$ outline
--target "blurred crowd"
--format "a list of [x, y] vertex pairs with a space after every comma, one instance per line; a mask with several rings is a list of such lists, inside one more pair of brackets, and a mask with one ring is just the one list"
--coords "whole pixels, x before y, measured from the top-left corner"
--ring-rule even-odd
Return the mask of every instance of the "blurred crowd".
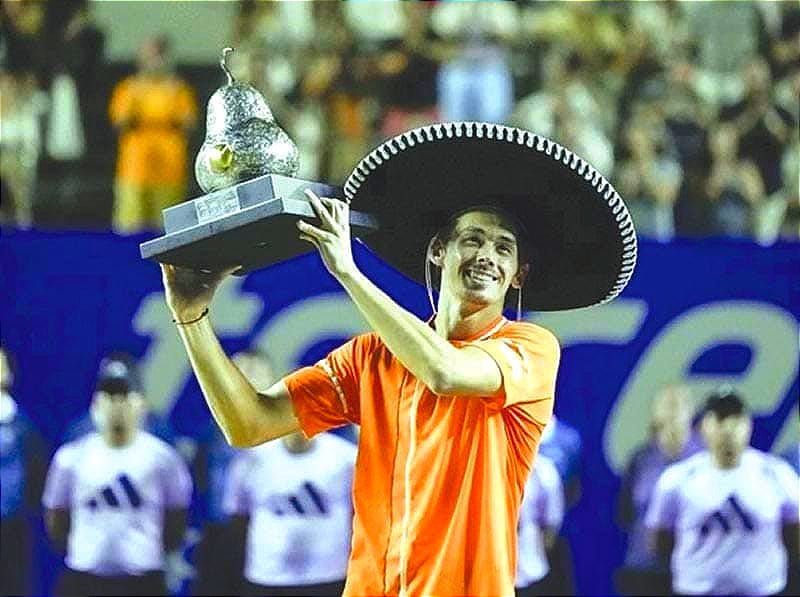
[[[800, 9], [792, 2], [448, 2], [238, 2], [229, 32], [233, 75], [262, 91], [277, 119], [301, 149], [301, 177], [341, 184], [361, 157], [387, 137], [419, 125], [448, 120], [483, 120], [522, 127], [552, 138], [584, 157], [616, 185], [631, 210], [641, 236], [662, 241], [677, 237], [723, 236], [753, 238], [764, 244], [800, 236], [798, 101], [800, 90]], [[209, 85], [187, 82], [170, 49], [170, 42], [156, 31], [145, 34], [134, 73], [121, 78], [108, 94], [97, 93], [96, 81], [105, 67], [105, 34], [92, 20], [92, 3], [80, 0], [49, 3], [21, 0], [3, 0], [0, 14], [2, 83], [2, 172], [4, 218], [24, 227], [35, 223], [38, 201], [67, 206], [80, 201], [82, 165], [117, 153], [116, 171], [108, 164], [105, 187], [114, 229], [125, 232], [159, 228], [162, 208], [200, 193], [190, 176], [190, 165], [203, 137], [202, 107], [211, 90], [225, 82], [217, 65], [209, 64], [204, 76]], [[64, 227], [80, 227], [66, 212], [55, 220]], [[103, 143], [98, 132], [111, 124], [116, 133]]]
[[[111, 353], [101, 360], [85, 415], [67, 426], [62, 441], [49, 448], [13, 397], [15, 372], [12, 356], [0, 349], [0, 434], [2, 453], [2, 595], [30, 595], [32, 574], [42, 574], [42, 558], [32, 557], [32, 538], [42, 517], [49, 539], [49, 552], [64, 560], [50, 593], [63, 597], [86, 595], [189, 595], [340, 596], [347, 569], [353, 511], [352, 488], [358, 430], [348, 426], [307, 439], [299, 432], [248, 450], [233, 449], [213, 422], [193, 438], [177, 437], [165, 420], [148, 409], [136, 361], [126, 353]], [[685, 386], [673, 385], [652, 396], [648, 439], [631, 457], [617, 493], [619, 529], [625, 534], [627, 549], [615, 573], [614, 585], [619, 595], [796, 595], [800, 586], [800, 510], [799, 499], [800, 443], [779, 457], [751, 448], [752, 416], [743, 397], [730, 388], [720, 387], [699, 404]], [[577, 594], [569, 526], [571, 511], [581, 499], [581, 437], [577, 429], [556, 417], [546, 426], [535, 465], [526, 485], [518, 523], [517, 597]], [[268, 387], [276, 380], [271, 358], [263, 352], [247, 349], [233, 356], [234, 363], [258, 387]]]

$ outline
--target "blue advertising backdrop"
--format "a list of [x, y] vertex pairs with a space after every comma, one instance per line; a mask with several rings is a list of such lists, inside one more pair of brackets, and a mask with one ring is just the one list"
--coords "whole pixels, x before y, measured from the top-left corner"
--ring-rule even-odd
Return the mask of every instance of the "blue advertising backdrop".
[[[766, 249], [748, 242], [721, 240], [661, 244], [641, 243], [638, 270], [622, 296], [608, 305], [573, 312], [525, 315], [553, 329], [564, 349], [556, 396], [557, 416], [578, 429], [582, 437], [582, 497], [569, 513], [567, 529], [574, 556], [578, 591], [582, 594], [611, 594], [613, 572], [621, 561], [625, 540], [613, 522], [619, 475], [632, 451], [646, 438], [650, 397], [665, 383], [684, 382], [699, 396], [722, 382], [734, 385], [747, 397], [756, 415], [754, 446], [775, 452], [798, 440], [798, 322], [800, 318], [800, 245], [783, 243]], [[22, 409], [55, 447], [72, 421], [86, 414], [98, 362], [107, 351], [124, 350], [141, 359], [146, 392], [154, 410], [168, 418], [176, 434], [198, 439], [208, 427], [209, 416], [164, 303], [159, 268], [139, 258], [138, 244], [150, 237], [121, 237], [104, 233], [45, 233], [7, 230], [3, 232], [0, 316], [3, 346], [16, 357], [19, 372], [13, 390]], [[221, 287], [212, 310], [213, 321], [228, 352], [256, 344], [272, 354], [281, 373], [311, 362], [367, 326], [313, 253], [241, 278], [232, 278]], [[403, 306], [424, 318], [431, 313], [424, 290], [384, 265], [364, 248], [356, 246], [356, 257], [365, 272]]]

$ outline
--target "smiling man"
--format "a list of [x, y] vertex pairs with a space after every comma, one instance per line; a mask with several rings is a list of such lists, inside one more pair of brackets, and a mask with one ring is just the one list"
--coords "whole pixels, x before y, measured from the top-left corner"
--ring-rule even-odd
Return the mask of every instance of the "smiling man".
[[[550, 331], [531, 323], [505, 319], [503, 309], [509, 290], [516, 290], [520, 309], [530, 267], [527, 255], [547, 256], [549, 250], [572, 255], [577, 263], [567, 274], [563, 289], [556, 285], [524, 305], [563, 308], [588, 305], [615, 296], [627, 280], [623, 250], [606, 261], [596, 233], [580, 239], [556, 230], [567, 242], [548, 250], [540, 241], [553, 235], [530, 236], [529, 224], [555, 227], [579, 216], [529, 208], [530, 189], [519, 199], [496, 201], [476, 181], [502, 182], [497, 170], [474, 168], [474, 158], [487, 150], [502, 151], [513, 137], [488, 136], [452, 146], [444, 135], [427, 140], [448, 158], [439, 164], [407, 144], [400, 169], [381, 176], [377, 163], [361, 169], [360, 184], [375, 175], [381, 182], [363, 195], [350, 182], [344, 187], [355, 203], [366, 197], [380, 218], [382, 231], [372, 248], [403, 272], [406, 255], [424, 265], [432, 302], [430, 267], [441, 270], [440, 294], [431, 320], [427, 324], [397, 304], [360, 271], [352, 256], [348, 203], [307, 193], [318, 220], [298, 223], [299, 235], [317, 248], [326, 267], [346, 291], [373, 331], [352, 339], [313, 366], [300, 369], [268, 388], [254, 388], [223, 352], [206, 315], [222, 273], [206, 274], [163, 266], [167, 299], [210, 409], [229, 441], [236, 446], [253, 446], [299, 430], [309, 437], [330, 428], [352, 423], [361, 427], [353, 490], [354, 504], [353, 538], [344, 595], [513, 595], [516, 560], [516, 528], [524, 486], [535, 459], [541, 434], [552, 414], [560, 345]], [[430, 237], [425, 226], [394, 218], [400, 211], [390, 193], [419, 198], [453, 215]], [[572, 207], [612, 204], [566, 164], [556, 168], [555, 181], [563, 179], [580, 191]], [[555, 158], [519, 141], [513, 143], [519, 164], [533, 173], [540, 157], [552, 169]], [[568, 284], [585, 266], [586, 256], [569, 252], [574, 241], [598, 256], [594, 267], [580, 284]], [[624, 246], [611, 210], [601, 220], [612, 245]], [[537, 280], [552, 285], [551, 266], [534, 264]], [[423, 192], [409, 194], [407, 182], [413, 174]], [[411, 212], [425, 223], [424, 202]], [[424, 181], [443, 180], [447, 187], [434, 189]], [[472, 193], [463, 192], [453, 180], [470, 185]], [[496, 160], [513, 169], [514, 161]]]

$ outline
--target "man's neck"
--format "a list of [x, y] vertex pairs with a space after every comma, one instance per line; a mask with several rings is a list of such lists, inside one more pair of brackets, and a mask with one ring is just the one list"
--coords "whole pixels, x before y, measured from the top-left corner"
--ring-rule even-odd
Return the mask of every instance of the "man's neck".
[[117, 432], [110, 430], [106, 430], [102, 435], [107, 445], [113, 448], [122, 448], [132, 443], [136, 435], [136, 430], [128, 430], [121, 432]]
[[472, 337], [489, 326], [494, 321], [502, 315], [502, 305], [489, 305], [480, 307], [454, 302], [449, 304], [444, 299], [440, 298], [439, 306], [434, 323], [437, 334], [449, 340], [460, 340]]
[[737, 455], [724, 455], [711, 452], [712, 459], [717, 468], [723, 470], [729, 470], [737, 468], [741, 464], [742, 455], [741, 453]]

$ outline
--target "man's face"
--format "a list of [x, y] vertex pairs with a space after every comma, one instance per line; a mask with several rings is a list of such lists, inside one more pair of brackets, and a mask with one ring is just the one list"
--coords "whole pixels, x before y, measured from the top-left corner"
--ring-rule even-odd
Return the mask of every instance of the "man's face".
[[8, 361], [4, 351], [0, 350], [0, 389], [7, 392], [13, 384], [13, 379]]
[[166, 58], [158, 43], [155, 39], [149, 39], [144, 42], [139, 51], [139, 65], [141, 70], [147, 73], [159, 73], [166, 69]]
[[670, 388], [662, 391], [655, 400], [651, 422], [657, 443], [663, 451], [673, 457], [677, 457], [683, 449], [689, 437], [691, 426], [692, 412], [688, 397], [684, 395], [684, 391], [680, 388]]
[[112, 393], [104, 391], [98, 391], [95, 395], [93, 408], [95, 421], [98, 426], [116, 433], [128, 432], [138, 428], [142, 418], [144, 407], [143, 399], [137, 392], [117, 393]]
[[463, 301], [481, 306], [503, 302], [506, 294], [513, 281], [517, 288], [521, 280], [517, 277], [519, 254], [519, 248], [513, 232], [503, 225], [500, 217], [491, 213], [477, 211], [464, 214], [456, 222], [454, 230], [441, 255], [442, 279], [442, 293], [448, 293]]
[[703, 417], [702, 428], [703, 436], [710, 451], [723, 461], [736, 461], [749, 444], [752, 428], [751, 418], [747, 414], [731, 415], [720, 420], [715, 413], [708, 413]]

